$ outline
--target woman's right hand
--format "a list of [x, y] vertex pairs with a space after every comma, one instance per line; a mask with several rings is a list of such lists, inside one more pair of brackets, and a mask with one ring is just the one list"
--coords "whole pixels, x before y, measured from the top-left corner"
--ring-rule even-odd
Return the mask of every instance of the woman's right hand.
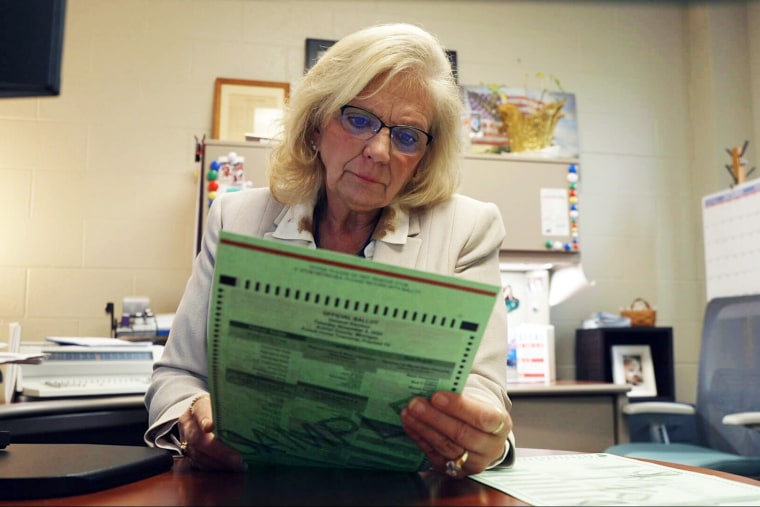
[[189, 459], [193, 467], [202, 470], [231, 471], [243, 471], [247, 468], [242, 456], [239, 452], [221, 442], [213, 432], [213, 421], [210, 396], [206, 395], [197, 398], [185, 412], [178, 419], [182, 445], [182, 451], [185, 459]]

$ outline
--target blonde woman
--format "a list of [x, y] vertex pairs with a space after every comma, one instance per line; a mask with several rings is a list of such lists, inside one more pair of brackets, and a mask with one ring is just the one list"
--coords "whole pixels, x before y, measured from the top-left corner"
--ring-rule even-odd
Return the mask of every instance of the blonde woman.
[[[446, 53], [435, 36], [411, 24], [388, 24], [360, 30], [335, 43], [307, 73], [293, 95], [284, 116], [284, 131], [270, 158], [269, 187], [218, 196], [209, 211], [203, 242], [178, 310], [161, 360], [156, 363], [152, 382], [145, 397], [150, 426], [145, 435], [147, 444], [179, 450], [199, 469], [244, 470], [241, 454], [223, 444], [214, 433], [207, 375], [206, 336], [208, 310], [219, 230], [223, 230], [360, 256], [382, 262], [499, 285], [498, 252], [505, 230], [497, 207], [458, 194], [462, 104]], [[462, 395], [442, 390], [429, 398], [414, 397], [400, 413], [404, 430], [426, 455], [432, 469], [460, 478], [514, 460], [510, 399], [506, 391], [507, 330], [505, 305], [496, 303]]]

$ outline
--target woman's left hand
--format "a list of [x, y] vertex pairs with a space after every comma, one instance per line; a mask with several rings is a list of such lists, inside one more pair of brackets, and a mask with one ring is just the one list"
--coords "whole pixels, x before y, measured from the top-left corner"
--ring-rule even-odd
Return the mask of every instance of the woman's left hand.
[[401, 419], [405, 432], [413, 439], [426, 455], [435, 469], [454, 477], [460, 478], [479, 473], [498, 460], [504, 455], [507, 436], [512, 429], [513, 423], [509, 414], [477, 398], [446, 391], [435, 392], [430, 400], [420, 397], [413, 398], [401, 412]]
[[179, 417], [178, 422], [182, 439], [182, 452], [194, 468], [204, 470], [227, 471], [244, 471], [246, 466], [242, 456], [239, 452], [221, 442], [213, 432], [214, 427], [212, 413], [211, 401], [209, 395], [204, 395], [195, 399], [187, 410]]

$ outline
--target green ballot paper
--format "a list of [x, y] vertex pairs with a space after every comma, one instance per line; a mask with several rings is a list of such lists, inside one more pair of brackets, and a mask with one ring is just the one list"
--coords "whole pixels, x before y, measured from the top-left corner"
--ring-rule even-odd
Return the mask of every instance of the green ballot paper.
[[397, 267], [349, 255], [293, 245], [221, 231], [209, 314], [209, 374], [216, 433], [226, 444], [239, 450], [249, 464], [312, 466], [415, 471], [423, 465], [424, 454], [403, 431], [399, 412], [415, 394], [428, 397], [437, 390], [462, 391], [490, 316], [500, 294], [500, 287], [411, 269]]

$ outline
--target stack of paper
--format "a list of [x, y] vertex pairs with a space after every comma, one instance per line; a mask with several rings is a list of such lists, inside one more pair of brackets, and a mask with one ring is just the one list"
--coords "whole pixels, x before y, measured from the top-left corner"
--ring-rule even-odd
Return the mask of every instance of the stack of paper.
[[106, 337], [89, 337], [67, 336], [52, 336], [46, 338], [46, 340], [61, 345], [71, 345], [91, 347], [143, 347], [141, 348], [152, 346], [152, 342], [148, 341], [132, 341], [123, 339]]
[[19, 353], [20, 342], [21, 338], [21, 325], [17, 322], [13, 322], [9, 324], [9, 339], [7, 344], [8, 350], [0, 352], [0, 372], [0, 382], [3, 386], [0, 390], [0, 404], [8, 404], [12, 402], [18, 373], [18, 363], [36, 363], [40, 362], [44, 354], [23, 354]]
[[539, 456], [520, 456], [518, 448], [518, 456], [512, 468], [497, 468], [469, 477], [497, 489], [531, 505], [542, 506], [675, 506], [760, 505], [760, 487], [697, 472], [679, 469], [631, 458], [604, 453], [569, 453]]

